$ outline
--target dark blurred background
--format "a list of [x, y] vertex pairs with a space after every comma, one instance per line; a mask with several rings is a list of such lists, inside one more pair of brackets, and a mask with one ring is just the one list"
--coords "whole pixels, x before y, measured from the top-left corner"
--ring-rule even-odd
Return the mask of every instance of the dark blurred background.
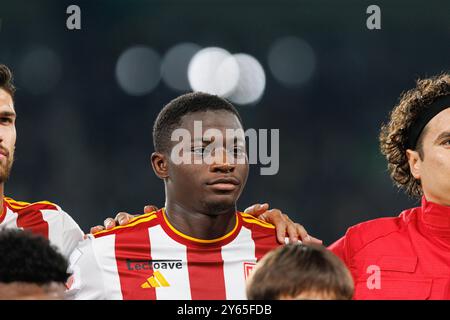
[[[276, 176], [261, 176], [258, 164], [252, 167], [246, 189], [239, 202], [240, 210], [255, 202], [269, 202], [272, 207], [278, 207], [328, 244], [340, 237], [351, 224], [378, 217], [398, 215], [401, 210], [418, 204], [393, 186], [386, 169], [386, 163], [378, 148], [378, 131], [402, 92], [413, 87], [416, 79], [450, 70], [450, 1], [257, 1], [213, 0], [115, 1], [111, 0], [71, 1], [1, 1], [0, 62], [12, 67], [18, 89], [15, 104], [18, 114], [16, 159], [11, 179], [6, 186], [6, 195], [22, 201], [50, 200], [62, 206], [86, 230], [122, 210], [138, 214], [146, 204], [164, 205], [164, 184], [153, 175], [149, 160], [152, 150], [151, 129], [155, 117], [165, 103], [187, 90], [186, 64], [198, 48], [219, 47], [231, 53], [246, 53], [257, 60], [265, 73], [264, 91], [250, 104], [236, 104], [247, 128], [280, 128], [280, 170]], [[72, 3], [81, 7], [81, 30], [66, 29], [67, 7]], [[381, 31], [366, 28], [367, 6], [375, 4], [381, 7]]]

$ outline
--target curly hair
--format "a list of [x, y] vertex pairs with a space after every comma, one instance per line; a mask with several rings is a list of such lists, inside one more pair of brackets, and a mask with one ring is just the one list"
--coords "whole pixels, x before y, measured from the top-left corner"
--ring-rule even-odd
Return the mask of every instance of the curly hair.
[[55, 282], [64, 284], [67, 280], [69, 276], [67, 272], [68, 262], [65, 257], [60, 254], [57, 248], [50, 244], [48, 240], [39, 235], [16, 229], [8, 229], [0, 228], [0, 282], [4, 283], [19, 282], [33, 283], [41, 285], [49, 284]]
[[[388, 171], [396, 186], [400, 188], [404, 188], [407, 194], [413, 197], [421, 197], [423, 193], [420, 180], [415, 179], [410, 170], [409, 164], [406, 151], [407, 149], [409, 132], [412, 125], [418, 118], [423, 111], [440, 97], [450, 95], [450, 76], [447, 72], [427, 79], [421, 79], [417, 80], [416, 87], [402, 94], [399, 102], [394, 108], [390, 114], [390, 121], [382, 126], [379, 139], [381, 152], [386, 157], [388, 164]], [[418, 152], [421, 159], [424, 159], [423, 148], [423, 138], [427, 128], [425, 128], [421, 134], [415, 147]]]
[[7, 92], [13, 97], [16, 89], [12, 82], [13, 78], [12, 73], [9, 68], [5, 65], [4, 64], [0, 64], [0, 88], [4, 89]]

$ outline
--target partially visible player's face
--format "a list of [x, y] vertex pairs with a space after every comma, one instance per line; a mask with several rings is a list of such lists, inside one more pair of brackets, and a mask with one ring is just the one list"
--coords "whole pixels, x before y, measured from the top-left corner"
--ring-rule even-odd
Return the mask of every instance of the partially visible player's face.
[[14, 158], [14, 153], [16, 138], [15, 118], [16, 118], [13, 102], [11, 95], [4, 90], [0, 88], [0, 183], [4, 183], [7, 179], [11, 170]]
[[418, 159], [415, 165], [416, 169], [412, 171], [416, 179], [420, 179], [424, 194], [427, 200], [445, 205], [450, 206], [450, 108], [447, 108], [434, 117], [427, 125], [423, 140], [423, 159]]
[[53, 283], [42, 285], [32, 283], [16, 282], [9, 283], [0, 283], [0, 300], [60, 300], [64, 299], [65, 288], [64, 284], [58, 283]]
[[[192, 141], [185, 141], [191, 163], [175, 164], [172, 158], [168, 161], [169, 176], [166, 180], [166, 187], [171, 196], [178, 204], [199, 210], [218, 213], [235, 206], [245, 184], [248, 174], [248, 163], [245, 145], [245, 136], [227, 134], [227, 129], [243, 130], [238, 118], [231, 112], [221, 110], [215, 111], [197, 112], [185, 115], [182, 119], [181, 128], [185, 129], [191, 133]], [[203, 134], [210, 129], [215, 129], [222, 134], [223, 139], [218, 148], [208, 149], [211, 140], [220, 141], [213, 138], [209, 139]], [[202, 131], [200, 137], [194, 137], [194, 121], [201, 121]], [[201, 161], [209, 154], [214, 161]], [[196, 145], [194, 138], [199, 140]], [[227, 152], [229, 157], [227, 162], [226, 156]]]

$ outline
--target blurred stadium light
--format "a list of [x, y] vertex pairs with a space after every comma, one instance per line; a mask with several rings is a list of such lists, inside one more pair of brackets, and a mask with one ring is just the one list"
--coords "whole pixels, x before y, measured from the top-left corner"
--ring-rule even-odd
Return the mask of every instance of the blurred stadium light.
[[263, 93], [265, 86], [265, 73], [260, 63], [253, 57], [247, 54], [236, 54], [232, 55], [227, 51], [221, 48], [215, 47], [210, 47], [201, 50], [194, 55], [189, 65], [188, 72], [188, 76], [191, 87], [194, 91], [201, 91], [221, 96], [227, 98], [233, 102], [242, 105], [254, 103], [259, 100]]
[[119, 57], [116, 67], [116, 78], [121, 88], [127, 93], [131, 95], [138, 96], [144, 95], [151, 92], [158, 84], [160, 80], [160, 57], [156, 51], [148, 47], [142, 46], [137, 46], [126, 49]]
[[49, 48], [42, 46], [37, 46], [26, 53], [19, 66], [19, 73], [18, 77], [19, 83], [27, 90], [33, 94], [37, 95], [49, 93], [53, 90], [60, 80], [62, 72], [62, 64], [59, 55]]
[[216, 47], [209, 47], [201, 50], [195, 54], [189, 64], [188, 71], [188, 77], [191, 88], [195, 91], [200, 91], [225, 97], [232, 93], [239, 81], [239, 68], [238, 64], [234, 59], [229, 52], [224, 49]]
[[247, 54], [236, 54], [232, 56], [238, 64], [239, 68], [239, 78], [238, 83], [234, 90], [227, 98], [234, 103], [242, 105], [256, 103], [262, 96], [265, 88], [266, 78], [264, 70], [258, 60]]
[[190, 88], [188, 77], [188, 69], [189, 63], [193, 57], [201, 48], [201, 47], [193, 43], [181, 43], [170, 48], [164, 56], [161, 67], [161, 75], [165, 84], [172, 89], [178, 91], [188, 91]]
[[268, 61], [269, 67], [273, 75], [279, 82], [288, 87], [297, 87], [303, 84], [309, 80], [313, 74], [315, 69], [316, 61], [315, 55], [313, 50], [309, 44], [303, 40], [297, 37], [289, 36], [277, 40], [270, 49], [268, 56]]

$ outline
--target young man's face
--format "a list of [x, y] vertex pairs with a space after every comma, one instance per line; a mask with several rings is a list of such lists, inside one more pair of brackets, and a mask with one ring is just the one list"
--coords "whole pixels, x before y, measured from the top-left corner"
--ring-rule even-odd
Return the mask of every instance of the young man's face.
[[[190, 163], [176, 164], [170, 156], [167, 162], [168, 168], [168, 177], [166, 181], [166, 187], [171, 199], [179, 205], [198, 211], [218, 213], [235, 206], [245, 184], [248, 174], [248, 162], [245, 147], [245, 139], [243, 135], [233, 136], [227, 136], [227, 129], [242, 130], [240, 121], [233, 113], [222, 110], [216, 111], [196, 112], [183, 116], [180, 128], [187, 130], [192, 138], [190, 141], [183, 141], [185, 149], [189, 154]], [[210, 129], [215, 129], [221, 134], [223, 140], [205, 137], [204, 133]], [[201, 121], [202, 130], [200, 136], [194, 134], [194, 121]], [[211, 139], [219, 143], [217, 148], [208, 150], [207, 146], [211, 143]], [[212, 162], [203, 160], [209, 155]], [[229, 157], [227, 162], [226, 155], [227, 151]], [[179, 142], [172, 142], [173, 146]], [[197, 139], [197, 143], [193, 140]]]
[[423, 158], [417, 157], [416, 161], [411, 161], [411, 154], [410, 157], [410, 164], [411, 170], [415, 178], [420, 180], [424, 194], [427, 200], [445, 205], [450, 206], [450, 108], [447, 108], [437, 115], [427, 124], [423, 139]]
[[14, 108], [13, 101], [11, 95], [4, 90], [0, 88], [0, 183], [4, 183], [7, 179], [11, 170], [13, 162], [14, 157], [14, 153], [16, 138], [16, 133], [15, 122], [16, 116]]

